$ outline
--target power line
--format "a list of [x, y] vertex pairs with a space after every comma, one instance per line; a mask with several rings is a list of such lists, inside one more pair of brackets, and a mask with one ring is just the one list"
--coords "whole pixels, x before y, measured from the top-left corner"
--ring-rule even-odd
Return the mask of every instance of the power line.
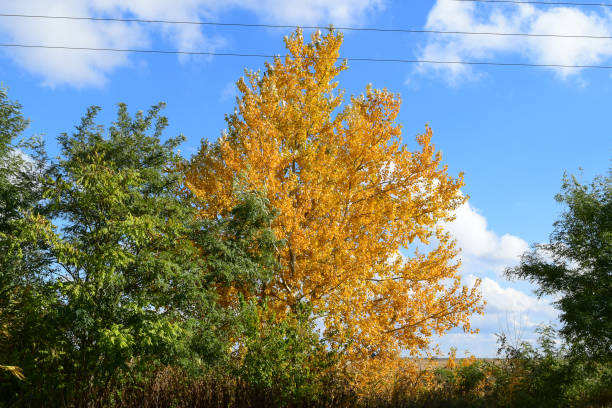
[[[298, 27], [306, 29], [327, 29], [331, 26], [305, 26], [285, 25], [245, 23], [227, 23], [195, 21], [160, 20], [129, 18], [94, 17], [72, 16], [56, 16], [44, 15], [12, 14], [0, 13], [0, 17], [36, 18], [41, 19], [68, 20], [104, 21], [113, 22], [159, 23], [161, 24], [214, 26], [256, 28], [281, 28], [285, 29], [289, 28], [294, 29]], [[374, 32], [399, 33], [445, 34], [456, 35], [472, 35], [505, 36], [542, 37], [565, 38], [611, 39], [612, 36], [584, 35], [558, 34], [534, 33], [515, 33], [493, 32], [453, 31], [422, 29], [385, 28], [373, 27], [334, 27], [338, 30], [349, 31]], [[486, 1], [484, 0], [453, 0], [456, 1]], [[502, 2], [502, 0], [494, 0], [497, 2]], [[510, 0], [503, 0], [505, 2]]]
[[575, 2], [555, 1], [547, 2], [549, 1], [527, 0], [451, 0], [458, 2], [468, 2], [491, 3], [501, 3], [524, 4], [549, 5], [555, 5], [578, 6], [591, 6], [612, 7], [612, 3], [579, 3]]
[[[70, 50], [81, 51], [112, 52], [158, 54], [173, 54], [203, 56], [220, 56], [243, 57], [274, 58], [279, 55], [248, 53], [226, 53], [195, 51], [140, 49], [97, 48], [89, 47], [54, 46], [42, 45], [10, 44], [0, 44], [1, 47], [36, 49]], [[612, 69], [612, 66], [602, 65], [576, 65], [554, 64], [515, 63], [493, 62], [467, 61], [450, 61], [388, 58], [379, 58], [339, 57], [336, 59], [357, 62], [403, 63], [417, 63], [447, 65], [474, 65], [495, 66], [518, 67], [536, 67], [559, 68], [571, 68], [580, 69], [584, 68], [601, 69]]]

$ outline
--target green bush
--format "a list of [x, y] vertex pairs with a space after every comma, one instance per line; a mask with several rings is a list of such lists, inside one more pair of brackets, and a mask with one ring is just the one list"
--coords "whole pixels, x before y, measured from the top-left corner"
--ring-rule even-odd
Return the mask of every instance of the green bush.
[[248, 384], [273, 396], [273, 403], [277, 406], [295, 406], [320, 404], [330, 392], [330, 385], [337, 382], [334, 369], [338, 355], [326, 349], [312, 322], [310, 309], [302, 304], [297, 312], [277, 322], [274, 315], [268, 315], [267, 307], [254, 308], [243, 343], [244, 355], [240, 360], [237, 370], [237, 375]]

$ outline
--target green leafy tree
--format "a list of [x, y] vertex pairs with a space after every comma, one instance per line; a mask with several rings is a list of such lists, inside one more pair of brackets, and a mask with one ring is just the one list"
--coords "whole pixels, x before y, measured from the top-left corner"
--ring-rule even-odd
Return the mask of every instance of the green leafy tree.
[[38, 206], [42, 197], [43, 185], [42, 176], [49, 170], [42, 143], [34, 138], [25, 139], [21, 136], [28, 125], [28, 120], [23, 117], [20, 103], [9, 100], [5, 89], [0, 88], [0, 371], [8, 372], [20, 379], [24, 378], [20, 367], [16, 366], [15, 354], [8, 348], [14, 340], [29, 331], [34, 322], [30, 321], [21, 313], [25, 305], [42, 304], [38, 291], [41, 283], [36, 274], [47, 262], [43, 252], [39, 250], [37, 243], [27, 239], [34, 229], [25, 219], [25, 213]]
[[5, 89], [0, 88], [0, 263], [1, 267], [0, 274], [1, 289], [8, 290], [8, 281], [14, 279], [17, 271], [24, 268], [24, 258], [28, 258], [27, 262], [30, 267], [45, 264], [41, 259], [35, 259], [40, 253], [27, 246], [22, 238], [27, 225], [23, 223], [24, 217], [27, 212], [39, 206], [44, 188], [44, 182], [43, 177], [50, 172], [42, 141], [34, 137], [30, 138], [23, 138], [22, 134], [30, 122], [22, 116], [20, 103], [9, 100]]
[[612, 357], [612, 270], [612, 169], [606, 177], [597, 177], [589, 186], [580, 184], [575, 177], [565, 177], [561, 192], [556, 197], [557, 201], [566, 205], [567, 209], [554, 224], [554, 231], [551, 235], [549, 244], [536, 244], [531, 251], [523, 255], [520, 265], [505, 272], [510, 276], [527, 279], [538, 285], [538, 295], [556, 295], [560, 297], [556, 303], [561, 311], [561, 319], [563, 326], [560, 332], [573, 347], [573, 351], [584, 352], [589, 356]]
[[244, 332], [243, 350], [238, 351], [243, 355], [239, 359], [236, 374], [254, 389], [268, 396], [275, 406], [324, 406], [324, 398], [334, 394], [333, 387], [338, 385], [338, 381], [343, 379], [335, 369], [341, 355], [340, 352], [329, 350], [325, 345], [312, 320], [312, 310], [304, 303], [299, 304], [295, 313], [289, 315], [280, 320], [265, 304], [252, 305], [245, 314], [246, 328]]
[[33, 314], [44, 317], [44, 331], [22, 339], [19, 355], [27, 380], [13, 395], [14, 402], [24, 405], [46, 401], [59, 405], [89, 406], [109, 401], [109, 390], [120, 389], [122, 381], [133, 384], [163, 365], [180, 365], [193, 370], [226, 360], [241, 312], [239, 308], [223, 307], [218, 302], [218, 291], [235, 285], [245, 292], [255, 291], [268, 280], [273, 267], [276, 241], [269, 227], [273, 215], [264, 200], [255, 194], [245, 194], [231, 213], [225, 219], [199, 220], [191, 195], [183, 187], [180, 171], [181, 157], [175, 152], [183, 136], [160, 141], [167, 119], [159, 114], [163, 103], [130, 117], [126, 105], [120, 104], [117, 119], [107, 130], [94, 122], [99, 108], [91, 107], [74, 133], [60, 135], [61, 158], [44, 194], [46, 214], [30, 210], [27, 220], [36, 230], [35, 239], [42, 237], [44, 250], [50, 262], [38, 276], [44, 276], [45, 288], [55, 296], [42, 308], [30, 308]]

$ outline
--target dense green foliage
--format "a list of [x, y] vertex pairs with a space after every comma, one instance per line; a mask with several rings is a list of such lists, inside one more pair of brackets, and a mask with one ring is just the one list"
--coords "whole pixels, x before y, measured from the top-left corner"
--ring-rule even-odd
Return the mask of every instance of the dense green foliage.
[[42, 198], [43, 184], [42, 176], [48, 171], [43, 146], [37, 139], [22, 139], [22, 134], [29, 122], [21, 115], [21, 104], [9, 100], [5, 89], [0, 89], [0, 371], [4, 370], [22, 378], [21, 370], [11, 355], [10, 349], [16, 337], [23, 336], [34, 338], [36, 332], [31, 329], [37, 323], [28, 319], [38, 320], [40, 317], [34, 317], [24, 311], [36, 306], [39, 302], [44, 304], [43, 294], [34, 288], [40, 287], [40, 273], [47, 261], [39, 240], [32, 239], [33, 228], [25, 219], [25, 213], [38, 207], [39, 200]]
[[[327, 350], [310, 318], [311, 311], [301, 303], [294, 317], [277, 322], [274, 316], [264, 317], [260, 314], [252, 314], [245, 336], [245, 353], [235, 373], [248, 384], [258, 389], [268, 390], [275, 405], [296, 404], [306, 401], [314, 404], [325, 399], [326, 388], [332, 386], [337, 379], [333, 370], [340, 354]], [[268, 309], [263, 307], [263, 316], [267, 315]]]
[[[10, 290], [16, 300], [2, 307], [3, 325], [9, 335], [2, 349], [2, 360], [21, 367], [26, 378], [2, 385], [1, 393], [22, 404], [43, 399], [57, 403], [82, 406], [109, 398], [108, 390], [120, 386], [125, 379], [145, 377], [162, 365], [173, 364], [192, 370], [220, 363], [227, 358], [231, 338], [236, 335], [241, 318], [241, 308], [220, 308], [216, 301], [218, 287], [237, 285], [244, 289], [255, 290], [268, 279], [274, 265], [273, 253], [277, 243], [268, 227], [272, 216], [264, 200], [248, 193], [227, 219], [199, 220], [191, 198], [182, 187], [182, 176], [175, 170], [181, 159], [174, 151], [183, 138], [172, 138], [162, 143], [160, 137], [167, 120], [159, 115], [160, 105], [154, 107], [145, 115], [139, 112], [131, 119], [124, 104], [120, 105], [117, 121], [106, 131], [94, 121], [98, 108], [90, 108], [74, 133], [60, 135], [61, 157], [44, 181], [44, 200], [37, 203], [45, 211], [37, 211], [33, 194], [28, 209], [23, 200], [4, 201], [13, 218], [22, 220], [21, 232], [15, 222], [3, 227], [3, 234], [12, 233], [5, 245], [13, 245], [23, 235], [22, 241], [37, 245], [46, 262], [33, 265], [24, 261], [17, 267], [10, 267], [11, 259], [3, 259], [3, 292]], [[25, 125], [16, 104], [7, 116], [5, 134], [17, 134]]]
[[561, 193], [556, 196], [557, 201], [566, 205], [567, 210], [555, 224], [548, 244], [535, 245], [532, 251], [524, 254], [520, 266], [506, 270], [510, 276], [527, 279], [537, 284], [539, 288], [539, 295], [558, 295], [559, 299], [556, 303], [562, 313], [560, 317], [563, 324], [561, 331], [567, 341], [572, 344], [574, 351], [601, 358], [612, 359], [612, 169], [608, 176], [596, 178], [590, 186], [580, 184], [574, 177], [565, 177]]

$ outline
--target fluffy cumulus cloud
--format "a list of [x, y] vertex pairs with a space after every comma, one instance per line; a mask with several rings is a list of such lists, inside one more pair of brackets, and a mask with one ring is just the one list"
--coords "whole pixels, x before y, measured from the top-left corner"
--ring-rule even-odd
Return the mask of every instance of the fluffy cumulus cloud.
[[[432, 30], [453, 31], [488, 32], [601, 36], [612, 36], [612, 14], [606, 11], [590, 11], [568, 6], [556, 6], [536, 7], [530, 4], [494, 5], [471, 2], [460, 2], [449, 0], [438, 0], [427, 17], [426, 28]], [[499, 61], [514, 62], [519, 61], [538, 64], [578, 65], [595, 65], [605, 63], [612, 58], [612, 40], [605, 39], [537, 37], [473, 35], [432, 35], [426, 43], [422, 46], [419, 57], [425, 60], [454, 61]], [[463, 79], [472, 79], [478, 76], [474, 68], [464, 65], [433, 65], [423, 64], [418, 68], [422, 72], [437, 71], [453, 82]], [[580, 74], [580, 69], [570, 68], [552, 68], [561, 79]]]
[[480, 330], [479, 335], [471, 335], [455, 330], [449, 334], [438, 339], [443, 351], [447, 351], [450, 347], [455, 347], [460, 351], [467, 350], [476, 356], [494, 357], [497, 349], [495, 334], [503, 332], [517, 341], [523, 340], [534, 341], [536, 327], [542, 323], [556, 322], [558, 313], [551, 304], [550, 299], [540, 299], [532, 293], [533, 287], [525, 282], [512, 282], [505, 279], [501, 273], [506, 267], [516, 265], [522, 255], [528, 248], [527, 242], [517, 236], [506, 233], [501, 234], [491, 229], [488, 225], [486, 217], [468, 202], [457, 209], [454, 222], [443, 225], [454, 237], [461, 249], [462, 269], [465, 284], [471, 287], [480, 279], [480, 288], [483, 298], [487, 302], [483, 316], [474, 316], [471, 320], [472, 326]]
[[[532, 338], [534, 329], [540, 324], [555, 321], [558, 313], [551, 304], [549, 299], [542, 299], [510, 286], [508, 282], [500, 281], [485, 277], [481, 282], [481, 289], [483, 297], [486, 301], [485, 314], [475, 319], [474, 324], [487, 334], [504, 331], [509, 331], [510, 326], [518, 326], [524, 332], [527, 337]], [[469, 275], [467, 281], [472, 284], [477, 279], [473, 275]]]
[[[483, 314], [472, 317], [471, 321], [472, 327], [480, 329], [478, 334], [468, 334], [456, 329], [438, 339], [441, 348], [445, 353], [453, 346], [461, 352], [465, 351], [480, 357], [495, 357], [497, 352], [497, 334], [505, 334], [512, 343], [518, 344], [522, 341], [529, 341], [533, 343], [537, 340], [536, 328], [542, 324], [558, 324], [558, 312], [551, 304], [551, 299], [540, 299], [533, 295], [528, 293], [528, 289], [519, 290], [510, 283], [501, 279], [493, 279], [486, 277], [481, 280], [480, 288], [483, 296], [487, 303]], [[476, 280], [475, 275], [468, 275], [465, 280], [468, 285], [473, 285]]]
[[[487, 301], [487, 310], [492, 313], [509, 313], [520, 314], [530, 312], [551, 316], [554, 316], [554, 310], [548, 302], [543, 302], [538, 299], [512, 287], [504, 287], [498, 282], [490, 278], [484, 278], [481, 283], [482, 294]], [[475, 280], [474, 276], [470, 275], [469, 280]]]
[[[214, 0], [134, 0], [129, 2], [117, 0], [94, 0], [86, 2], [78, 0], [24, 0], [4, 3], [2, 13], [65, 16], [81, 16], [176, 20], [215, 20], [224, 12], [239, 10], [255, 14], [262, 22], [287, 24], [328, 24], [332, 22], [338, 25], [360, 24], [367, 13], [382, 8], [382, 0], [315, 0], [307, 2], [296, 0], [231, 0], [222, 2]], [[125, 49], [150, 47], [155, 39], [161, 37], [177, 50], [214, 52], [225, 45], [224, 38], [205, 36], [198, 25], [147, 24], [77, 20], [28, 19], [13, 17], [5, 17], [0, 20], [0, 37], [4, 43], [16, 43], [20, 44]], [[117, 68], [131, 65], [130, 54], [105, 52], [7, 48], [3, 51], [24, 69], [42, 78], [45, 85], [102, 86], [108, 79], [108, 74]]]
[[468, 202], [462, 205], [455, 213], [455, 220], [445, 225], [457, 241], [459, 246], [462, 250], [462, 255], [467, 258], [478, 258], [484, 261], [489, 261], [497, 263], [506, 263], [515, 261], [528, 249], [528, 245], [525, 241], [518, 237], [507, 233], [500, 236], [495, 232], [488, 228], [486, 218], [475, 209]]

